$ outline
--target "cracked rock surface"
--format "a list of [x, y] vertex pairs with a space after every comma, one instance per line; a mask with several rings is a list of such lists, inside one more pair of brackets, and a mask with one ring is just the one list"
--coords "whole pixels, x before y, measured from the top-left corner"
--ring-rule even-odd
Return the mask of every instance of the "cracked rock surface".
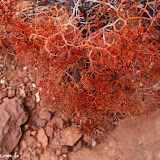
[[17, 98], [12, 98], [14, 99], [9, 99], [9, 100], [5, 102], [0, 105], [0, 145], [1, 155], [3, 155], [10, 154], [14, 148], [15, 148], [19, 141], [21, 137], [22, 133], [21, 128], [20, 126], [26, 122], [28, 117], [27, 116], [24, 110], [21, 100]]

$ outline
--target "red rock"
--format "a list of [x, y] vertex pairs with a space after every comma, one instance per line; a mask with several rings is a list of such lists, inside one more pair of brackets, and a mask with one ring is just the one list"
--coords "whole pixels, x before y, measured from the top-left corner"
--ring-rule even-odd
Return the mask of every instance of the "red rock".
[[27, 116], [25, 112], [24, 111], [21, 100], [17, 99], [16, 97], [5, 102], [1, 105], [0, 106], [0, 142], [1, 154], [7, 154], [12, 152], [12, 151], [17, 145], [20, 139], [22, 134], [20, 126], [26, 122], [27, 120]]
[[46, 134], [48, 137], [53, 138], [53, 127], [50, 126], [46, 126], [45, 129]]
[[26, 160], [31, 159], [31, 152], [27, 151], [29, 150], [24, 150], [23, 154], [22, 155], [21, 159], [28, 159]]
[[35, 160], [36, 155], [37, 155], [35, 150], [34, 149], [31, 153], [32, 156], [31, 156], [33, 160]]
[[22, 139], [20, 142], [20, 148], [21, 150], [25, 150], [27, 148], [27, 144], [25, 140]]
[[54, 125], [61, 129], [64, 129], [64, 123], [63, 119], [58, 117], [54, 116], [51, 121], [52, 125]]
[[38, 149], [39, 148], [43, 147], [42, 146], [42, 145], [39, 141], [37, 144]]
[[45, 126], [46, 122], [46, 120], [38, 118], [35, 120], [37, 126], [43, 128]]
[[83, 138], [84, 141], [87, 142], [88, 145], [91, 145], [92, 143], [93, 138], [92, 140], [92, 138], [85, 134]]
[[32, 97], [32, 101], [35, 102], [36, 102], [36, 98], [33, 94], [31, 97]]
[[25, 90], [20, 88], [18, 91], [18, 95], [22, 96], [20, 97], [26, 98], [26, 95]]
[[43, 109], [40, 111], [40, 113], [39, 117], [42, 119], [49, 121], [50, 120], [52, 115], [51, 112], [47, 111], [49, 110]]
[[6, 88], [6, 85], [4, 84], [2, 84], [1, 88], [4, 89]]
[[4, 100], [0, 99], [0, 105], [4, 102], [2, 101]]
[[35, 74], [31, 73], [27, 76], [29, 76], [29, 78], [31, 81], [35, 81], [36, 79]]
[[28, 77], [24, 77], [23, 80], [24, 83], [28, 83], [30, 79]]
[[68, 153], [69, 151], [68, 147], [67, 146], [63, 146], [62, 149], [62, 153]]
[[9, 99], [10, 98], [6, 97], [4, 98], [3, 99], [4, 103], [5, 102], [9, 100]]
[[28, 139], [29, 136], [30, 138], [31, 132], [29, 129], [28, 131], [24, 132], [23, 137], [21, 137], [25, 140]]
[[62, 153], [60, 148], [57, 149], [56, 147], [56, 153], [54, 153], [58, 156], [60, 156]]
[[41, 143], [43, 148], [47, 147], [48, 143], [48, 139], [43, 128], [42, 128], [38, 131], [37, 136], [37, 140]]
[[8, 92], [8, 97], [10, 98], [14, 97], [16, 92], [15, 91], [14, 89], [9, 89]]
[[31, 136], [30, 137], [29, 136], [27, 140], [26, 138], [26, 142], [29, 148], [30, 147], [35, 143], [36, 143], [36, 140]]
[[71, 126], [72, 127], [68, 127], [62, 130], [61, 132], [62, 140], [62, 144], [64, 145], [73, 146], [82, 136], [82, 135], [77, 127]]
[[66, 122], [68, 122], [69, 119], [66, 115], [62, 114], [61, 113], [61, 118]]
[[83, 144], [81, 140], [76, 144], [76, 149], [79, 150], [83, 149], [82, 148], [82, 146]]
[[7, 97], [7, 92], [4, 92], [0, 91], [0, 100], [6, 97]]
[[18, 76], [22, 78], [22, 77], [26, 77], [27, 75], [27, 71], [25, 70], [21, 70], [19, 69], [17, 70]]
[[36, 131], [32, 131], [31, 134], [32, 136], [36, 136], [37, 131], [36, 133]]
[[36, 150], [37, 154], [42, 154], [42, 148], [37, 148]]
[[32, 102], [32, 100], [26, 100], [24, 104], [24, 106], [28, 108], [29, 110], [33, 110], [35, 107], [35, 103]]

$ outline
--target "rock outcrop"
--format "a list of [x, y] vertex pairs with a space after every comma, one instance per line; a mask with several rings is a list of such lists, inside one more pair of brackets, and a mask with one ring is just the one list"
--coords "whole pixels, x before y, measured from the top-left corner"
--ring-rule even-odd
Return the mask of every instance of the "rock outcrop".
[[[20, 126], [26, 122], [28, 117], [23, 108], [23, 106], [21, 100], [17, 98], [13, 98], [13, 99], [8, 100], [0, 105], [0, 153], [1, 155], [0, 160], [2, 159], [4, 160], [3, 156], [9, 155], [16, 146], [17, 145], [22, 134], [21, 128]], [[9, 158], [4, 158], [7, 159]]]

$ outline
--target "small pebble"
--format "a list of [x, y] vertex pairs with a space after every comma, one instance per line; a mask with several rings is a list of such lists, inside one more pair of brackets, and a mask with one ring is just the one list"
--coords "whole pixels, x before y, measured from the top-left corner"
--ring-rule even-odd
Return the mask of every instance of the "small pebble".
[[67, 154], [65, 154], [61, 155], [65, 158], [67, 157]]
[[33, 103], [34, 102], [36, 102], [36, 97], [33, 95], [31, 95]]
[[36, 86], [36, 84], [34, 83], [32, 83], [32, 87], [35, 88]]
[[79, 150], [83, 149], [82, 148], [82, 144], [83, 146], [81, 139], [76, 145], [76, 149]]
[[111, 122], [114, 124], [112, 125], [118, 125], [118, 121]]
[[11, 98], [15, 96], [15, 90], [9, 89], [8, 92], [8, 97]]
[[27, 125], [26, 123], [24, 126], [24, 129], [28, 129], [29, 127], [28, 123]]
[[59, 156], [61, 155], [61, 150], [59, 149], [56, 150], [56, 155]]
[[4, 84], [2, 84], [1, 88], [4, 89], [6, 88], [6, 85]]
[[26, 98], [26, 94], [23, 88], [22, 90], [20, 87], [19, 92], [20, 96], [23, 96], [21, 97]]
[[0, 91], [0, 99], [2, 99], [6, 97], [7, 97], [8, 93], [7, 95], [7, 92]]
[[5, 83], [5, 80], [3, 79], [1, 79], [0, 83], [3, 84]]
[[28, 77], [24, 77], [23, 80], [24, 83], [28, 83], [29, 82], [29, 78]]
[[36, 149], [37, 154], [40, 154], [38, 155], [42, 154], [42, 149], [40, 147]]
[[27, 75], [29, 76], [29, 78], [31, 81], [35, 81], [36, 79], [35, 75], [31, 73]]
[[40, 102], [40, 95], [38, 91], [35, 95], [36, 99], [36, 102]]
[[15, 66], [13, 65], [11, 65], [11, 67], [14, 71], [15, 70]]
[[22, 68], [24, 69], [22, 70], [27, 70], [27, 66], [26, 66]]
[[40, 87], [39, 90], [40, 91], [44, 90]]
[[41, 143], [43, 148], [47, 147], [48, 145], [48, 137], [47, 137], [43, 128], [40, 128], [36, 136], [38, 141]]
[[17, 73], [20, 78], [26, 77], [27, 76], [27, 72], [28, 71], [19, 69], [18, 68]]
[[36, 131], [32, 131], [31, 134], [33, 136], [37, 135], [36, 134]]
[[38, 142], [37, 145], [38, 148], [42, 147], [41, 143]]
[[93, 147], [97, 145], [97, 143], [94, 139], [92, 142], [92, 145]]
[[3, 100], [4, 102], [10, 100], [8, 99], [10, 98], [7, 97], [3, 98]]
[[62, 149], [62, 153], [68, 153], [69, 151], [67, 146], [63, 146]]
[[40, 118], [37, 118], [39, 119], [35, 119], [37, 120], [35, 121], [37, 126], [43, 128], [45, 126], [46, 122], [47, 121]]
[[20, 87], [24, 89], [25, 87], [24, 83], [22, 83], [21, 82]]

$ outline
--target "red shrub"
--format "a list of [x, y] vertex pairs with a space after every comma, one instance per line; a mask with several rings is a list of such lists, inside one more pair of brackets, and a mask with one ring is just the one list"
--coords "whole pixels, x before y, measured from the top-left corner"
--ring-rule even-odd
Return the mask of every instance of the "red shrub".
[[13, 17], [16, 11], [15, 6], [16, 8], [17, 2], [19, 0], [1, 0], [0, 3], [0, 47], [6, 48], [10, 47], [10, 43], [9, 43], [8, 39], [10, 32], [9, 34], [9, 29], [12, 24]]
[[[13, 45], [17, 52], [18, 57], [23, 60], [28, 64], [35, 64], [38, 73], [38, 86], [43, 103], [48, 107], [54, 110], [58, 110], [63, 112], [72, 118], [82, 126], [84, 130], [91, 131], [99, 128], [99, 125], [104, 123], [109, 120], [114, 120], [130, 113], [134, 115], [146, 114], [155, 109], [160, 103], [159, 95], [160, 87], [159, 72], [160, 74], [160, 58], [158, 38], [154, 35], [156, 31], [155, 27], [158, 23], [158, 19], [159, 13], [154, 2], [147, 2], [143, 6], [139, 0], [133, 2], [123, 1], [110, 1], [86, 2], [83, 7], [89, 6], [88, 10], [84, 11], [78, 16], [74, 16], [75, 12], [70, 16], [65, 8], [58, 9], [57, 6], [52, 6], [48, 11], [37, 11], [35, 15], [23, 17], [23, 19], [19, 16], [15, 21], [15, 25], [13, 29], [11, 38]], [[149, 13], [153, 7], [155, 13]], [[23, 14], [22, 10], [19, 15]]]

